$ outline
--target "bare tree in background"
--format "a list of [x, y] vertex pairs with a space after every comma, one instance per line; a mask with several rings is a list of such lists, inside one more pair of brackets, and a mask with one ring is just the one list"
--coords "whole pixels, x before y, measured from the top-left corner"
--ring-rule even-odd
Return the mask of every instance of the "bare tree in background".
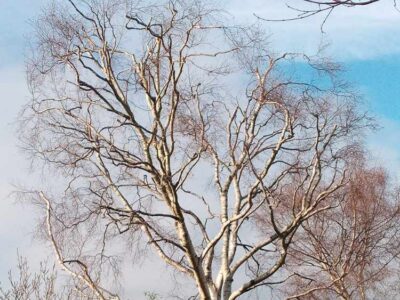
[[[89, 289], [78, 280], [70, 280], [74, 278], [62, 278], [57, 271], [54, 263], [51, 267], [46, 261], [41, 261], [38, 271], [33, 271], [27, 258], [18, 255], [18, 260], [16, 272], [9, 271], [7, 282], [0, 282], [0, 300], [93, 300], [98, 299], [97, 295], [90, 289]], [[156, 293], [148, 292], [144, 292], [145, 299], [152, 300], [160, 299]]]
[[45, 262], [41, 262], [39, 268], [36, 272], [31, 270], [30, 266], [27, 259], [19, 255], [18, 256], [18, 261], [16, 270], [16, 274], [10, 271], [9, 270], [8, 282], [4, 283], [0, 282], [0, 300], [39, 300], [84, 299], [96, 299], [86, 293], [77, 286], [74, 286], [72, 282], [65, 282], [61, 284], [56, 269], [56, 265], [50, 266]]
[[[233, 299], [282, 279], [280, 273], [292, 244], [301, 227], [337, 205], [337, 198], [348, 183], [352, 172], [348, 165], [359, 151], [358, 138], [369, 121], [358, 109], [354, 97], [339, 86], [301, 81], [288, 72], [289, 63], [304, 57], [295, 54], [274, 55], [266, 48], [263, 36], [254, 30], [224, 25], [219, 22], [220, 12], [199, 1], [173, 1], [163, 2], [108, 0], [73, 1], [57, 2], [38, 19], [35, 48], [27, 71], [33, 99], [23, 113], [23, 143], [34, 158], [56, 173], [47, 177], [53, 188], [31, 192], [46, 206], [47, 217], [44, 224], [58, 261], [63, 270], [99, 299], [117, 299], [118, 295], [109, 286], [109, 274], [116, 274], [126, 253], [135, 252], [142, 258], [150, 248], [164, 262], [193, 282], [199, 299]], [[312, 68], [322, 74], [334, 75], [335, 65], [305, 58]], [[257, 231], [261, 211], [264, 222], [263, 230]], [[50, 181], [57, 173], [62, 179]]]
[[13, 300], [17, 299], [24, 300], [45, 300], [62, 299], [55, 293], [55, 281], [57, 274], [54, 267], [50, 269], [45, 263], [41, 264], [40, 269], [37, 273], [32, 273], [29, 268], [27, 260], [19, 255], [18, 258], [17, 271], [18, 273], [16, 277], [11, 271], [8, 277], [10, 288], [5, 288], [1, 282], [0, 285], [0, 300]]
[[294, 268], [302, 266], [296, 270], [298, 276], [294, 277], [292, 283], [297, 291], [293, 293], [286, 299], [319, 299], [323, 298], [336, 299], [379, 299], [379, 289], [387, 290], [389, 285], [387, 279], [393, 278], [398, 266], [396, 259], [399, 254], [399, 211], [397, 191], [389, 187], [388, 177], [382, 169], [370, 169], [360, 165], [354, 173], [350, 183], [338, 201], [338, 207], [320, 214], [301, 225], [305, 235], [294, 242], [293, 250], [290, 254], [293, 258], [289, 264]]

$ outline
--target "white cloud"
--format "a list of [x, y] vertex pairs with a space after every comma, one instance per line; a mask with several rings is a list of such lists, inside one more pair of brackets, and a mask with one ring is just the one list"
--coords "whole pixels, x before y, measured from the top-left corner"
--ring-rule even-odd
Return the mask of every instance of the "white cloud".
[[386, 168], [394, 178], [393, 178], [398, 184], [400, 179], [400, 148], [399, 144], [400, 136], [400, 123], [397, 121], [389, 119], [382, 117], [378, 117], [379, 125], [383, 127], [373, 134], [368, 137], [367, 144], [369, 150], [371, 154], [373, 163], [377, 166], [382, 166]]

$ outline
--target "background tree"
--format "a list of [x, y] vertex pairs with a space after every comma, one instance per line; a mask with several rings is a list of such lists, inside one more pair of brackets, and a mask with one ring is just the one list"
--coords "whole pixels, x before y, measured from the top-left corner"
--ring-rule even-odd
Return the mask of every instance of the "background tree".
[[40, 262], [40, 267], [36, 272], [31, 270], [30, 264], [27, 259], [19, 255], [16, 272], [9, 271], [8, 282], [4, 283], [0, 282], [0, 300], [49, 300], [90, 299], [96, 299], [90, 291], [84, 287], [77, 285], [75, 285], [73, 281], [68, 281], [62, 282], [56, 270], [56, 266], [55, 264], [51, 266], [45, 261]]
[[39, 271], [35, 273], [31, 272], [27, 261], [24, 257], [18, 256], [17, 272], [17, 276], [13, 275], [10, 270], [8, 279], [10, 287], [6, 288], [3, 284], [0, 284], [0, 300], [12, 300], [16, 299], [25, 300], [31, 299], [36, 300], [42, 299], [46, 300], [61, 299], [59, 294], [57, 294], [55, 281], [56, 281], [57, 274], [54, 265], [51, 269], [45, 263], [41, 263]]
[[[40, 262], [40, 266], [37, 272], [32, 271], [28, 259], [18, 255], [18, 261], [16, 270], [16, 274], [9, 270], [8, 282], [4, 283], [0, 281], [0, 299], [5, 300], [90, 300], [98, 299], [97, 295], [93, 293], [93, 290], [89, 289], [78, 280], [73, 280], [73, 277], [67, 278], [61, 277], [57, 271], [55, 264], [51, 266], [45, 261]], [[145, 299], [152, 300], [162, 299], [156, 293], [150, 292], [144, 292]]]
[[[235, 299], [253, 290], [271, 284], [271, 278], [281, 278], [280, 272], [301, 227], [320, 214], [335, 207], [339, 196], [351, 177], [351, 161], [359, 150], [360, 134], [370, 121], [357, 107], [357, 101], [334, 76], [337, 65], [294, 54], [275, 55], [267, 50], [264, 36], [256, 30], [224, 25], [217, 21], [222, 13], [199, 1], [181, 1], [151, 2], [110, 0], [72, 1], [56, 2], [38, 19], [35, 46], [27, 72], [33, 99], [23, 112], [22, 141], [35, 160], [62, 178], [51, 181], [53, 189], [36, 189], [30, 193], [45, 204], [47, 237], [62, 268], [98, 299], [115, 299], [119, 296], [109, 284], [109, 274], [117, 274], [121, 260], [127, 259], [129, 252], [135, 251], [142, 257], [149, 247], [166, 263], [192, 281], [200, 299]], [[324, 79], [317, 87], [313, 78], [306, 82], [290, 72], [290, 62], [297, 64], [302, 57], [317, 73], [329, 75], [333, 84]], [[262, 210], [264, 223], [261, 232], [255, 234]]]
[[379, 298], [379, 289], [388, 289], [387, 285], [396, 273], [399, 244], [399, 211], [397, 190], [392, 188], [384, 171], [378, 168], [366, 168], [363, 162], [355, 171], [350, 183], [343, 192], [339, 199], [337, 208], [325, 212], [302, 224], [304, 236], [295, 241], [293, 250], [290, 254], [293, 259], [287, 264], [293, 268], [298, 265], [297, 275], [292, 282], [296, 290], [288, 299], [316, 299], [320, 298], [361, 299], [372, 299]]

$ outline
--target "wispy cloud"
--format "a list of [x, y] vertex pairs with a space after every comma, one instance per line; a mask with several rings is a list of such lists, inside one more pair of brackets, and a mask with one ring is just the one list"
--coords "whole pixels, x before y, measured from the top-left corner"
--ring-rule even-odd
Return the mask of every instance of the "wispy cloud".
[[371, 158], [375, 165], [379, 165], [385, 167], [387, 169], [397, 182], [400, 180], [400, 148], [399, 144], [400, 136], [400, 122], [389, 119], [387, 118], [381, 117], [377, 120], [382, 127], [382, 129], [368, 137], [367, 145], [371, 153]]

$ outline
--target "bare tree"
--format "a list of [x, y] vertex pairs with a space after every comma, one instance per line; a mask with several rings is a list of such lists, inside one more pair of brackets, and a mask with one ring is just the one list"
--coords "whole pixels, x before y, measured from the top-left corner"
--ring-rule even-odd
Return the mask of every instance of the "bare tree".
[[61, 299], [59, 295], [56, 292], [55, 283], [57, 275], [55, 267], [49, 268], [45, 263], [41, 263], [39, 271], [35, 273], [31, 273], [26, 259], [18, 255], [17, 273], [18, 273], [16, 277], [10, 270], [8, 278], [10, 288], [6, 288], [2, 283], [0, 286], [0, 299], [3, 300], [16, 300], [14, 299], [25, 300], [33, 299], [37, 300], [42, 299], [46, 300]]
[[294, 242], [293, 252], [289, 253], [293, 256], [292, 264], [303, 267], [298, 269], [296, 279], [292, 283], [297, 291], [287, 299], [320, 299], [321, 297], [347, 299], [376, 299], [379, 288], [387, 289], [387, 279], [392, 278], [398, 266], [396, 260], [399, 254], [399, 211], [397, 190], [389, 188], [388, 177], [382, 169], [369, 169], [364, 166], [359, 166], [353, 176], [351, 182], [338, 202], [338, 207], [320, 214], [314, 218], [301, 224], [305, 235]]
[[79, 281], [70, 280], [71, 278], [64, 280], [61, 278], [56, 270], [56, 265], [50, 266], [48, 262], [42, 261], [37, 271], [32, 271], [27, 259], [24, 257], [18, 255], [18, 262], [16, 268], [16, 272], [9, 271], [8, 282], [4, 283], [0, 283], [0, 300], [68, 300], [73, 299], [90, 300], [99, 299], [90, 290], [81, 285]]
[[[359, 136], [370, 120], [359, 112], [356, 101], [334, 77], [335, 65], [293, 54], [275, 55], [266, 48], [263, 36], [255, 30], [224, 25], [217, 21], [222, 13], [199, 1], [172, 1], [162, 2], [109, 0], [57, 2], [38, 19], [35, 48], [27, 71], [33, 98], [24, 111], [22, 124], [24, 145], [34, 158], [63, 178], [52, 181], [52, 190], [36, 190], [32, 192], [46, 207], [45, 227], [59, 263], [74, 279], [100, 299], [118, 299], [112, 287], [105, 287], [109, 274], [118, 273], [120, 258], [135, 250], [141, 256], [150, 248], [167, 264], [196, 284], [197, 298], [233, 300], [251, 291], [270, 284], [272, 278], [279, 278], [290, 248], [303, 224], [336, 205], [338, 196], [347, 184], [351, 173], [349, 164], [358, 151]], [[290, 71], [290, 65], [302, 57], [314, 71], [332, 76], [334, 86], [325, 81], [318, 87], [313, 80], [300, 82]], [[265, 226], [257, 232], [261, 210]]]
[[[301, 19], [309, 17], [318, 14], [322, 13], [326, 13], [328, 18], [334, 9], [341, 7], [351, 7], [364, 6], [372, 4], [382, 0], [303, 0], [305, 3], [310, 4], [310, 8], [306, 8], [304, 9], [291, 7], [300, 14], [294, 19]], [[392, 0], [395, 7], [397, 6], [397, 0]]]
[[[370, 5], [381, 1], [383, 0], [304, 0], [300, 1], [293, 2], [288, 1], [287, 4], [288, 8], [297, 14], [293, 17], [285, 17], [277, 19], [272, 19], [261, 16], [255, 15], [260, 19], [270, 21], [290, 21], [299, 20], [311, 17], [317, 15], [321, 14], [325, 14], [325, 16], [321, 29], [326, 21], [333, 11], [339, 8], [344, 7], [350, 8], [353, 7], [360, 7]], [[397, 0], [392, 0], [393, 5], [394, 9], [398, 10], [398, 4]], [[303, 3], [299, 5], [299, 2]]]
[[[56, 265], [49, 266], [49, 263], [45, 261], [40, 262], [39, 268], [36, 272], [32, 270], [27, 258], [18, 255], [18, 262], [16, 268], [16, 273], [9, 270], [8, 281], [7, 283], [0, 282], [0, 299], [3, 300], [93, 300], [99, 297], [90, 289], [89, 289], [78, 280], [73, 280], [73, 277], [65, 278], [61, 277], [56, 270]], [[160, 299], [156, 293], [146, 292], [144, 295], [146, 299], [153, 300]]]

